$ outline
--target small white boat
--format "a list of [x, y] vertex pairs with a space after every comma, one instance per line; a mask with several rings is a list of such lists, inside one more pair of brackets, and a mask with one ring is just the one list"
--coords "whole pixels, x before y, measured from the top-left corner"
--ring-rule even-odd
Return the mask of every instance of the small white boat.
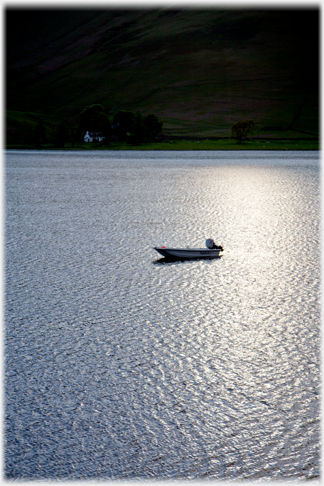
[[221, 248], [214, 249], [202, 248], [174, 248], [158, 247], [154, 247], [155, 250], [163, 256], [165, 257], [183, 259], [207, 258], [214, 258], [219, 257], [223, 249]]

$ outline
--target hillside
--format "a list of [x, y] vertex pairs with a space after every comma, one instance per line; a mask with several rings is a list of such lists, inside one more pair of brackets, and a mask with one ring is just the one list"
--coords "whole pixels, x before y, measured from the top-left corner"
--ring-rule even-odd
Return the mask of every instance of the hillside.
[[[170, 135], [207, 137], [212, 136], [229, 136], [231, 126], [240, 119], [253, 118], [267, 136], [292, 133], [300, 135], [318, 134], [319, 116], [318, 75], [318, 10], [239, 10], [195, 9], [171, 10], [163, 8], [142, 10], [34, 10], [6, 9], [6, 104], [10, 112], [31, 112], [37, 116], [68, 119], [76, 122], [80, 112], [87, 104], [102, 103], [113, 113], [123, 109], [156, 114], [163, 122], [163, 132]], [[9, 130], [15, 124], [7, 122]]]

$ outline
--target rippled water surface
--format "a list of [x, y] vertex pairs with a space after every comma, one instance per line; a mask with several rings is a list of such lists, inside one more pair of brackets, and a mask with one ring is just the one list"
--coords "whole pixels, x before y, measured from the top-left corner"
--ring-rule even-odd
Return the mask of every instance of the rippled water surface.
[[[21, 479], [270, 479], [319, 479], [320, 433], [319, 415], [320, 353], [320, 247], [319, 154], [315, 152], [22, 152], [6, 152], [5, 315], [5, 416], [6, 420], [5, 477]], [[157, 245], [202, 247], [209, 236], [226, 249], [222, 257], [214, 260], [164, 262], [152, 247]]]

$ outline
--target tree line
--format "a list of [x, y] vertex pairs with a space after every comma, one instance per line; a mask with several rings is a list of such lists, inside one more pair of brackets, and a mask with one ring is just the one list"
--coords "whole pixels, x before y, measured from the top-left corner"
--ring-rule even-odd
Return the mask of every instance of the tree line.
[[[161, 131], [164, 123], [153, 114], [143, 115], [140, 112], [134, 113], [130, 111], [118, 111], [113, 117], [112, 122], [107, 110], [102, 104], [92, 104], [84, 108], [79, 115], [79, 123], [74, 125], [63, 120], [55, 129], [54, 133], [51, 137], [57, 147], [64, 147], [65, 143], [71, 142], [72, 146], [76, 143], [83, 143], [86, 132], [99, 133], [103, 138], [102, 145], [108, 145], [113, 141], [129, 142], [136, 145], [145, 142], [154, 141]], [[45, 125], [41, 122], [35, 127], [34, 138], [35, 142], [40, 144], [48, 142]]]
[[[102, 104], [93, 104], [85, 107], [80, 113], [78, 123], [73, 123], [67, 119], [62, 121], [56, 125], [45, 124], [41, 121], [36, 125], [32, 131], [30, 124], [25, 123], [19, 133], [11, 133], [7, 131], [7, 143], [30, 143], [36, 146], [42, 146], [42, 144], [53, 144], [59, 148], [64, 148], [65, 144], [69, 142], [73, 146], [78, 143], [83, 143], [86, 132], [99, 133], [103, 139], [101, 145], [108, 145], [113, 141], [129, 142], [130, 144], [135, 145], [156, 140], [157, 136], [162, 132], [163, 122], [158, 117], [151, 113], [145, 116], [138, 112], [134, 113], [130, 111], [117, 111], [112, 118], [107, 110]], [[235, 139], [240, 144], [258, 127], [252, 119], [238, 121], [231, 127], [231, 138]]]

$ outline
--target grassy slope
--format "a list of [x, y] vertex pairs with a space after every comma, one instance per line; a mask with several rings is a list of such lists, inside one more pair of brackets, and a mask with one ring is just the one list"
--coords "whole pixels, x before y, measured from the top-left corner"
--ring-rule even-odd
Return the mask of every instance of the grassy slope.
[[[316, 20], [312, 12], [295, 13], [282, 11], [187, 10], [177, 11], [158, 9], [155, 10], [105, 11], [66, 11], [30, 13], [26, 23], [26, 13], [8, 12], [8, 58], [7, 108], [11, 110], [33, 112], [76, 120], [79, 112], [85, 105], [100, 102], [112, 110], [126, 109], [148, 113], [153, 112], [164, 121], [164, 134], [199, 136], [229, 136], [231, 125], [241, 118], [252, 118], [261, 126], [280, 126], [314, 134], [318, 133], [317, 53]], [[293, 134], [302, 137], [301, 133], [270, 130], [259, 134], [287, 137]], [[7, 126], [15, 127], [15, 118], [12, 111]]]

